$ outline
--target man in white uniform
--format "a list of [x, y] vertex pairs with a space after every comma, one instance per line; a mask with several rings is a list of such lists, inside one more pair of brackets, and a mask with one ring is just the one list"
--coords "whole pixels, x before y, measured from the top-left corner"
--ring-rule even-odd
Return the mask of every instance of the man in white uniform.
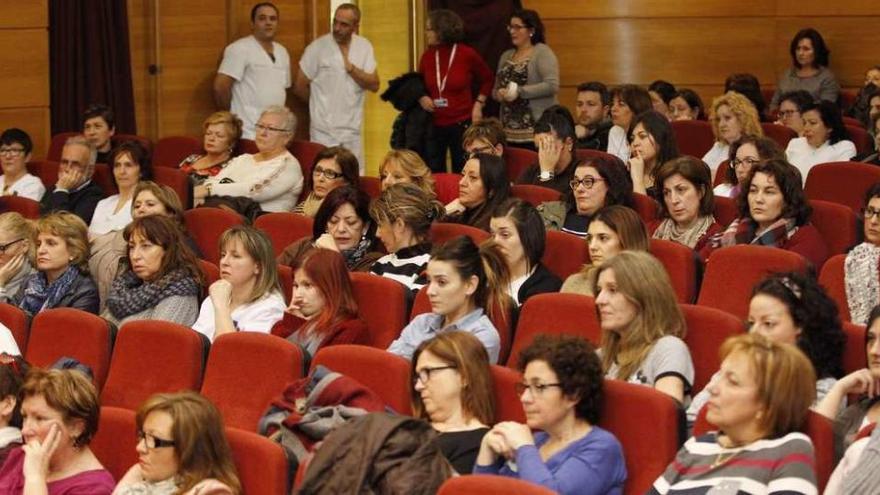
[[364, 171], [363, 151], [361, 141], [361, 130], [363, 118], [364, 90], [378, 92], [379, 80], [372, 46], [369, 41], [354, 33], [358, 29], [361, 13], [356, 5], [345, 3], [336, 8], [333, 21], [333, 32], [315, 39], [305, 50], [299, 64], [300, 68], [294, 88], [295, 95], [309, 102], [310, 120], [310, 140], [329, 146], [344, 145], [358, 157], [361, 175]]
[[255, 124], [265, 108], [274, 105], [284, 106], [286, 102], [286, 88], [291, 87], [290, 61], [288, 53], [282, 45], [274, 41], [278, 26], [279, 12], [276, 6], [266, 1], [254, 6], [251, 11], [252, 29], [253, 34], [235, 41], [226, 47], [223, 58], [214, 82], [214, 92], [217, 106], [222, 109], [229, 109], [243, 120], [243, 138], [255, 139]]

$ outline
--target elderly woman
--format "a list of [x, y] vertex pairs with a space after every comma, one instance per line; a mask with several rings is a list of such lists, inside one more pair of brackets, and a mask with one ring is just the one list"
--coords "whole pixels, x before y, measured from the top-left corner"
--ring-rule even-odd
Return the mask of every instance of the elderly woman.
[[86, 225], [77, 215], [63, 211], [44, 216], [37, 221], [35, 230], [36, 272], [23, 281], [17, 294], [9, 301], [33, 316], [42, 310], [60, 307], [68, 307], [94, 313], [98, 312], [99, 304], [97, 287], [88, 273], [87, 266], [89, 255], [89, 248]]
[[669, 104], [672, 121], [691, 120], [705, 120], [705, 113], [703, 101], [694, 90], [686, 89], [679, 89], [670, 101]]
[[[428, 94], [420, 98], [419, 103], [423, 109], [433, 114], [433, 131], [427, 145], [427, 160], [432, 172], [445, 172], [447, 149], [450, 154], [453, 172], [460, 172], [466, 159], [461, 143], [463, 132], [470, 124], [481, 120], [483, 107], [492, 90], [493, 84], [493, 74], [478, 52], [463, 42], [465, 37], [464, 22], [455, 12], [445, 9], [438, 9], [428, 12], [425, 32], [427, 40], [427, 48], [421, 57], [418, 69], [423, 78]], [[480, 88], [476, 97], [472, 91], [474, 87]]]
[[847, 255], [844, 265], [845, 287], [848, 307], [851, 321], [857, 324], [865, 324], [872, 309], [880, 303], [880, 182], [872, 185], [866, 192], [864, 207], [862, 211], [864, 242], [853, 248]]
[[793, 66], [783, 74], [777, 82], [776, 91], [771, 102], [771, 109], [775, 109], [779, 104], [783, 93], [795, 90], [804, 90], [809, 92], [815, 100], [825, 100], [833, 103], [837, 102], [840, 91], [840, 85], [832, 71], [828, 68], [830, 51], [820, 33], [812, 28], [801, 29], [792, 39], [789, 50]]
[[622, 446], [613, 435], [599, 426], [603, 393], [602, 365], [593, 346], [581, 338], [565, 336], [540, 336], [519, 355], [519, 367], [523, 373], [523, 382], [517, 384], [517, 391], [526, 414], [527, 423], [503, 422], [495, 425], [483, 438], [474, 474], [500, 474], [537, 484], [564, 495], [574, 495], [583, 493], [622, 494], [627, 475]]
[[515, 183], [543, 186], [564, 193], [569, 189], [569, 183], [578, 160], [575, 154], [575, 148], [577, 137], [575, 133], [575, 122], [570, 112], [564, 107], [560, 105], [555, 105], [546, 109], [534, 126], [535, 134], [534, 140], [538, 153], [538, 161], [522, 171]]
[[708, 245], [711, 237], [723, 230], [713, 217], [714, 202], [711, 173], [707, 165], [697, 158], [689, 156], [683, 156], [664, 163], [656, 173], [657, 183], [662, 189], [662, 200], [659, 204], [660, 208], [660, 221], [650, 226], [652, 238], [672, 241], [686, 246], [698, 252]]
[[652, 101], [648, 92], [643, 88], [633, 85], [622, 85], [611, 89], [611, 118], [614, 125], [609, 132], [607, 152], [626, 162], [631, 158], [631, 152], [629, 144], [633, 122], [637, 116], [653, 108]]
[[773, 159], [785, 160], [784, 152], [774, 140], [766, 137], [745, 135], [730, 146], [729, 165], [723, 182], [713, 189], [714, 196], [734, 198], [738, 197], [742, 186], [749, 174], [753, 166], [759, 163]]
[[429, 421], [438, 434], [437, 439], [441, 452], [459, 474], [468, 474], [472, 472], [482, 440], [494, 418], [495, 408], [488, 354], [480, 341], [471, 334], [461, 331], [450, 331], [423, 342], [415, 350], [412, 360], [412, 372], [413, 388], [411, 393], [414, 416]]
[[378, 171], [383, 191], [396, 183], [412, 183], [428, 195], [435, 196], [434, 181], [430, 170], [418, 154], [410, 150], [391, 150], [384, 156]]
[[[303, 188], [303, 179], [300, 164], [286, 148], [295, 130], [296, 118], [290, 110], [282, 106], [270, 106], [261, 115], [255, 127], [257, 132], [255, 142], [259, 151], [255, 154], [243, 154], [231, 160], [227, 166], [215, 176], [209, 178], [193, 189], [194, 200], [198, 204], [204, 203], [209, 197], [221, 197], [246, 198], [258, 204], [264, 212], [279, 212], [292, 211]], [[223, 199], [212, 200], [223, 202]], [[208, 204], [214, 204], [209, 200]]]
[[313, 225], [313, 235], [299, 240], [287, 246], [277, 259], [278, 263], [296, 268], [308, 252], [316, 247], [338, 251], [343, 255], [350, 271], [367, 271], [381, 255], [376, 236], [376, 224], [371, 219], [369, 213], [370, 200], [366, 193], [353, 187], [343, 186], [335, 189], [329, 193], [316, 213]]
[[46, 189], [39, 177], [29, 174], [25, 164], [31, 160], [32, 142], [28, 134], [23, 130], [16, 128], [5, 129], [0, 136], [0, 167], [2, 167], [2, 174], [0, 174], [0, 196], [19, 196], [36, 201], [40, 201], [44, 194]]
[[119, 327], [129, 321], [142, 320], [158, 320], [169, 321], [186, 326], [192, 325], [197, 318], [202, 282], [202, 275], [196, 257], [187, 247], [180, 229], [171, 218], [158, 215], [150, 215], [136, 219], [126, 227], [123, 236], [128, 245], [128, 266], [112, 283], [106, 299], [106, 311], [101, 315]]
[[202, 493], [214, 495], [238, 495], [241, 490], [230, 448], [227, 442], [220, 413], [210, 401], [195, 392], [181, 392], [170, 394], [155, 394], [141, 405], [135, 417], [138, 441], [136, 449], [140, 459], [119, 481], [112, 495], [171, 494], [197, 495]]
[[227, 111], [219, 111], [210, 115], [203, 123], [203, 153], [190, 154], [177, 166], [188, 175], [191, 183], [195, 185], [200, 185], [208, 178], [218, 175], [232, 158], [234, 151], [242, 133], [242, 120], [235, 115]]
[[445, 206], [447, 217], [444, 221], [464, 224], [488, 231], [492, 213], [496, 207], [510, 196], [510, 185], [506, 175], [505, 164], [500, 157], [488, 154], [478, 153], [470, 158], [465, 164], [459, 184], [459, 197]]
[[610, 259], [625, 250], [648, 251], [650, 243], [644, 223], [634, 210], [620, 205], [612, 205], [599, 210], [590, 222], [585, 239], [590, 257], [590, 262], [582, 267], [579, 272], [571, 275], [565, 280], [560, 290], [564, 293], [575, 293], [590, 296], [594, 296], [594, 288], [591, 282], [592, 272], [602, 263]]
[[803, 137], [792, 139], [786, 149], [787, 160], [800, 171], [801, 178], [804, 184], [810, 169], [817, 164], [831, 162], [848, 161], [856, 155], [857, 151], [853, 142], [846, 139], [849, 137], [842, 119], [840, 111], [836, 104], [827, 101], [823, 101], [819, 103], [806, 105], [802, 110], [803, 122]]
[[100, 405], [95, 387], [86, 375], [76, 370], [48, 370], [33, 367], [27, 374], [21, 393], [23, 398], [21, 409], [23, 419], [22, 434], [26, 445], [11, 451], [0, 471], [0, 492], [9, 493], [60, 495], [78, 493], [109, 495], [114, 487], [113, 477], [100, 463], [88, 446], [97, 431]]
[[428, 282], [425, 273], [432, 248], [429, 236], [431, 224], [443, 214], [443, 205], [413, 184], [402, 183], [393, 185], [384, 190], [379, 198], [373, 201], [370, 207], [370, 214], [377, 224], [376, 234], [389, 254], [380, 257], [370, 268], [370, 272], [402, 283], [414, 294]]
[[221, 256], [219, 265], [221, 278], [208, 288], [209, 296], [202, 303], [198, 317], [192, 328], [206, 336], [211, 341], [223, 334], [241, 331], [269, 333], [275, 323], [281, 320], [286, 306], [282, 294], [270, 239], [261, 231], [248, 226], [236, 226], [224, 232], [218, 242]]
[[710, 109], [709, 118], [715, 139], [714, 146], [701, 158], [712, 170], [713, 175], [723, 161], [729, 159], [730, 146], [745, 135], [764, 136], [757, 111], [749, 99], [737, 92], [731, 91], [714, 99]]
[[501, 104], [501, 117], [508, 144], [532, 148], [534, 133], [534, 123], [548, 107], [558, 103], [557, 95], [559, 88], [559, 67], [557, 57], [545, 42], [544, 26], [537, 12], [533, 10], [518, 10], [510, 16], [507, 28], [514, 48], [505, 51], [500, 57], [492, 97]]
[[759, 334], [748, 334], [729, 338], [721, 348], [722, 365], [719, 379], [711, 387], [706, 418], [717, 430], [689, 439], [666, 470], [655, 482], [649, 494], [712, 493], [732, 490], [751, 493], [817, 493], [813, 446], [809, 437], [797, 431], [806, 419], [810, 406], [815, 396], [815, 374], [809, 360], [793, 345], [774, 342]]
[[814, 100], [812, 96], [809, 92], [802, 90], [797, 90], [781, 94], [777, 113], [778, 117], [776, 124], [785, 126], [796, 132], [799, 137], [803, 136], [804, 128], [803, 112], [806, 107], [814, 104]]
[[134, 191], [139, 181], [151, 179], [152, 175], [148, 152], [138, 141], [125, 141], [112, 150], [109, 158], [112, 164], [112, 182], [119, 192], [98, 202], [89, 227], [89, 236], [93, 237], [124, 229], [132, 220], [132, 202], [134, 198]]
[[333, 146], [322, 150], [316, 155], [312, 168], [311, 177], [306, 179], [307, 187], [311, 191], [307, 197], [294, 208], [293, 212], [307, 216], [314, 217], [327, 194], [337, 187], [346, 186], [358, 187], [359, 177], [359, 167], [357, 159], [353, 153], [341, 146]]
[[649, 195], [656, 198], [661, 196], [658, 191], [663, 185], [656, 181], [657, 169], [663, 164], [679, 156], [678, 148], [674, 133], [668, 119], [663, 115], [655, 111], [651, 110], [636, 116], [632, 123], [632, 130], [630, 134], [630, 149], [632, 155], [628, 161], [628, 165], [633, 185], [633, 192]]
[[8, 302], [20, 289], [23, 282], [36, 272], [31, 262], [33, 246], [33, 236], [34, 232], [32, 224], [17, 212], [0, 213], [0, 302]]
[[721, 235], [712, 240], [712, 248], [744, 244], [770, 246], [793, 251], [803, 256], [816, 267], [821, 267], [828, 256], [828, 249], [817, 229], [808, 223], [812, 212], [801, 186], [801, 182], [797, 169], [783, 160], [771, 160], [754, 165], [743, 186], [744, 194], [738, 195], [737, 204], [740, 218], [733, 221]]

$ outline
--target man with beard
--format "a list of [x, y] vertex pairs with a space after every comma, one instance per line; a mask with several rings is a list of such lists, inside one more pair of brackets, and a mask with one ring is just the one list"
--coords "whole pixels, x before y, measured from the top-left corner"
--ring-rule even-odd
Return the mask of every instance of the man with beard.
[[577, 138], [577, 149], [593, 149], [603, 151], [607, 150], [608, 134], [612, 124], [608, 117], [610, 106], [610, 97], [606, 86], [600, 82], [587, 82], [579, 85], [577, 89], [576, 114], [576, 123], [575, 130]]

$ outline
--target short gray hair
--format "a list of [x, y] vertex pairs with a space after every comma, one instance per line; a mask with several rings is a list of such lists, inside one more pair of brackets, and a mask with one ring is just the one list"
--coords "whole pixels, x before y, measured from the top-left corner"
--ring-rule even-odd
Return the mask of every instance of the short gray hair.
[[65, 142], [64, 147], [72, 145], [77, 145], [85, 147], [89, 152], [89, 156], [87, 165], [91, 167], [91, 166], [95, 165], [97, 157], [97, 149], [90, 143], [87, 140], [83, 135], [75, 135], [68, 138]]
[[281, 115], [284, 120], [284, 129], [291, 133], [294, 133], [296, 129], [297, 121], [295, 114], [288, 108], [282, 105], [271, 105], [264, 110], [261, 114], [261, 117], [267, 114]]
[[355, 17], [355, 23], [359, 23], [361, 16], [361, 11], [357, 5], [353, 3], [343, 3], [337, 7], [336, 11], [345, 9], [352, 11]]

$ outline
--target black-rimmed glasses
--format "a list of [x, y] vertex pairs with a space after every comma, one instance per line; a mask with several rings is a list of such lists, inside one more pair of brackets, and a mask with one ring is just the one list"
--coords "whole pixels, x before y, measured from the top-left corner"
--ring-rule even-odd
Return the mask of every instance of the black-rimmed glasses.
[[527, 389], [533, 397], [542, 396], [544, 392], [547, 388], [554, 387], [561, 387], [562, 383], [552, 383], [532, 384], [521, 382], [514, 385], [517, 395], [521, 396]]
[[454, 369], [457, 367], [450, 365], [445, 366], [427, 367], [417, 371], [413, 379], [414, 384], [420, 381], [425, 386], [429, 380], [432, 374], [437, 371], [448, 369]]
[[137, 437], [139, 441], [143, 440], [147, 448], [150, 449], [162, 448], [175, 446], [175, 442], [172, 440], [168, 440], [162, 439], [141, 430], [137, 431]]
[[321, 174], [325, 179], [330, 180], [334, 180], [343, 176], [342, 172], [337, 172], [333, 170], [323, 168], [317, 165], [312, 171], [313, 176], [316, 177]]
[[288, 130], [257, 123], [255, 127], [257, 131], [270, 131], [280, 133], [290, 132]]
[[869, 207], [862, 210], [862, 217], [867, 220], [867, 219], [871, 219], [875, 217], [880, 218], [880, 209], [876, 209]]
[[603, 179], [595, 177], [588, 176], [581, 179], [573, 178], [569, 183], [572, 190], [576, 190], [579, 185], [583, 185], [587, 189], [592, 189], [596, 182], [603, 181]]
[[741, 159], [740, 158], [736, 158], [731, 162], [731, 166], [735, 168], [740, 166], [745, 165], [752, 167], [760, 163], [762, 161], [759, 159], [750, 157], [746, 157]]
[[24, 240], [24, 238], [20, 238], [9, 242], [5, 244], [0, 245], [0, 254], [5, 254], [6, 251], [13, 245]]

